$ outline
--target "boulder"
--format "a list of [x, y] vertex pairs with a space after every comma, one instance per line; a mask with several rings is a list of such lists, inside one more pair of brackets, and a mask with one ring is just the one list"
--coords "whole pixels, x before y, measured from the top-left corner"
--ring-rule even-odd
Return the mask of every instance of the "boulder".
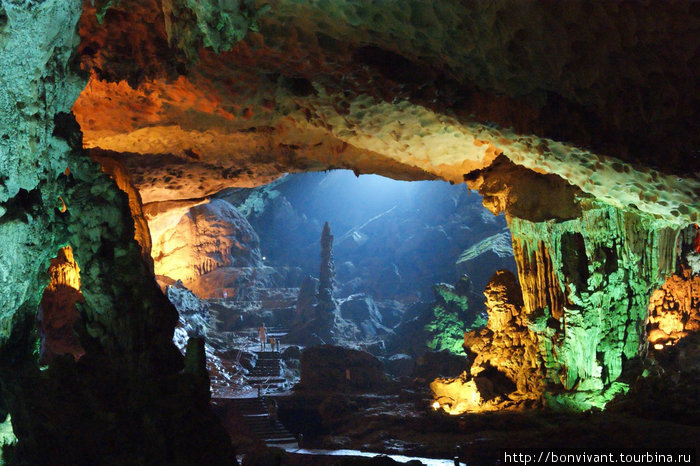
[[383, 318], [375, 302], [372, 297], [366, 294], [354, 294], [343, 300], [339, 303], [340, 313], [341, 317], [347, 320], [355, 323], [360, 330], [363, 337], [368, 338], [387, 333], [393, 332], [382, 324]]
[[292, 345], [288, 347], [283, 351], [281, 356], [283, 360], [287, 361], [295, 359], [297, 360], [301, 358], [301, 349], [297, 346]]
[[174, 285], [166, 287], [166, 295], [170, 301], [178, 310], [180, 323], [188, 336], [207, 336], [211, 324], [211, 316], [209, 303], [199, 298], [189, 290], [183, 286], [182, 282], [178, 281]]
[[415, 365], [415, 359], [409, 355], [405, 354], [397, 354], [392, 356], [385, 361], [385, 366], [388, 373], [395, 377], [409, 377], [413, 373]]
[[439, 377], [452, 377], [465, 371], [468, 367], [468, 360], [466, 356], [456, 355], [448, 351], [434, 351], [427, 352], [417, 359], [415, 368], [412, 375], [416, 378], [428, 380], [432, 380]]
[[308, 390], [334, 392], [370, 392], [380, 390], [387, 386], [387, 379], [380, 361], [368, 353], [352, 349], [330, 345], [321, 345], [308, 348], [303, 351], [301, 357], [301, 380], [294, 390]]

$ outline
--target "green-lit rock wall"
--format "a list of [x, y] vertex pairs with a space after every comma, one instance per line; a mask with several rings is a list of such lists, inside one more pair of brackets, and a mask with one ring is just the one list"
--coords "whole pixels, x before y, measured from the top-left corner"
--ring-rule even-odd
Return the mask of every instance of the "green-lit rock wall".
[[[171, 341], [177, 313], [160, 291], [135, 239], [128, 198], [82, 149], [82, 134], [69, 109], [86, 82], [76, 71], [73, 52], [78, 42], [75, 29], [83, 7], [78, 0], [0, 2], [0, 413], [4, 419], [9, 411], [17, 444], [3, 451], [4, 461], [26, 464], [228, 464], [232, 463], [229, 440], [208, 409], [209, 391], [200, 371], [185, 368], [181, 356]], [[86, 353], [76, 361], [72, 354], [55, 358], [48, 366], [40, 367], [36, 323], [38, 305], [48, 280], [47, 271], [50, 259], [65, 245], [71, 245], [81, 270], [81, 290], [86, 302], [79, 304], [80, 318], [74, 328]]]
[[530, 317], [529, 327], [538, 337], [540, 352], [546, 367], [546, 399], [550, 406], [583, 409], [593, 406], [602, 407], [614, 394], [627, 389], [619, 380], [627, 362], [646, 354], [647, 342], [645, 326], [650, 293], [674, 270], [677, 227], [669, 227], [637, 212], [621, 210], [595, 201], [585, 201], [580, 218], [564, 221], [533, 222], [517, 218], [509, 219], [526, 312]]

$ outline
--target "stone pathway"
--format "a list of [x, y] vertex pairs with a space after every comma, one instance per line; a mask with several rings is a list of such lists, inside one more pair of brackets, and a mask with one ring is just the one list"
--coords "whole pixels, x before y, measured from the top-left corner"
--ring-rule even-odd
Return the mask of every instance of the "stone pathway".
[[288, 388], [286, 379], [282, 377], [281, 356], [279, 352], [273, 351], [262, 351], [257, 352], [258, 358], [255, 366], [249, 375], [248, 379], [250, 384], [259, 389], [262, 394], [272, 391], [282, 391]]
[[230, 401], [242, 414], [244, 421], [252, 433], [262, 440], [268, 445], [284, 448], [298, 448], [298, 443], [294, 436], [285, 428], [279, 420], [271, 421], [266, 404], [272, 397], [264, 398], [241, 398], [231, 399]]
[[[250, 431], [268, 445], [284, 448], [298, 448], [298, 443], [295, 438], [276, 417], [271, 421], [267, 403], [275, 398], [269, 394], [284, 392], [289, 389], [289, 381], [283, 377], [281, 361], [281, 353], [277, 351], [254, 351], [257, 356], [255, 365], [248, 376], [248, 384], [253, 387], [253, 391], [241, 392], [225, 394], [221, 392], [221, 398], [225, 398], [227, 403], [234, 407], [242, 414], [244, 422]], [[280, 338], [287, 334], [287, 330], [278, 328], [269, 328], [268, 337]], [[259, 349], [259, 342], [255, 346], [251, 345], [251, 349]], [[256, 331], [251, 328], [250, 333]]]

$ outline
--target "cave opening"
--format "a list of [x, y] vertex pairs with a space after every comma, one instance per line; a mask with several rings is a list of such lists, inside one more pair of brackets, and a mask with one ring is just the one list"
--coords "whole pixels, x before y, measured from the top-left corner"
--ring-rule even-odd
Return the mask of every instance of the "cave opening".
[[[154, 203], [143, 206], [153, 239], [152, 253], [157, 278], [179, 311], [181, 325], [176, 331], [176, 344], [184, 350], [187, 336], [204, 335], [210, 344], [209, 363], [214, 393], [229, 393], [265, 383], [244, 375], [246, 370], [253, 372], [263, 349], [288, 354], [286, 382], [264, 386], [262, 390], [287, 389], [298, 380], [301, 349], [325, 343], [367, 351], [384, 363], [387, 372], [408, 377], [416, 360], [429, 351], [445, 352], [463, 358], [464, 331], [486, 325], [483, 291], [497, 269], [516, 272], [509, 232], [503, 215], [495, 216], [483, 207], [481, 196], [464, 186], [440, 181], [399, 181], [375, 175], [356, 175], [349, 170], [288, 174], [269, 184], [253, 188], [228, 188], [205, 199], [182, 203]], [[266, 325], [266, 345], [260, 345], [260, 325]]]

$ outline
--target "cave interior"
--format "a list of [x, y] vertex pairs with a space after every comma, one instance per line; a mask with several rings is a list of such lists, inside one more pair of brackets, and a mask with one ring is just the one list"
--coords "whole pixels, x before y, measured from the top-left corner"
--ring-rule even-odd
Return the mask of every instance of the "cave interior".
[[700, 440], [700, 146], [698, 85], [700, 9], [693, 0], [660, 0], [652, 2], [394, 0], [0, 0], [0, 464], [171, 464], [497, 464], [506, 448], [676, 448], [693, 455]]

